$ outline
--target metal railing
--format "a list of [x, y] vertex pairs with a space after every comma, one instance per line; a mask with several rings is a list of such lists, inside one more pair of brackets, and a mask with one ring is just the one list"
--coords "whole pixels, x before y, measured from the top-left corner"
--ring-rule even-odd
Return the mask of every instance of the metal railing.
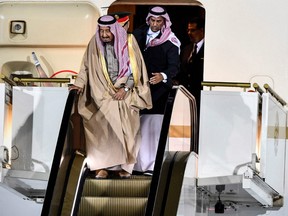
[[19, 83], [23, 83], [23, 85], [27, 85], [29, 83], [56, 83], [60, 84], [61, 87], [63, 83], [70, 83], [70, 78], [24, 78], [14, 77], [13, 80], [15, 82], [18, 84]]
[[245, 92], [246, 90], [246, 89], [251, 87], [251, 84], [249, 83], [233, 82], [209, 82], [205, 81], [200, 84], [203, 86], [210, 87], [210, 90], [212, 90], [212, 87], [236, 87], [243, 88]]
[[3, 74], [0, 74], [0, 78], [5, 82], [12, 86], [29, 86], [29, 83], [56, 83], [60, 84], [60, 86], [65, 83], [70, 83], [70, 78], [25, 78], [15, 77], [12, 79], [8, 77]]
[[257, 91], [258, 92], [262, 95], [264, 92], [262, 88], [256, 83], [254, 83], [253, 86], [256, 92]]
[[266, 89], [266, 92], [268, 92], [280, 103], [281, 103], [282, 106], [285, 106], [287, 104], [285, 100], [280, 97], [268, 84], [264, 84], [264, 88]]

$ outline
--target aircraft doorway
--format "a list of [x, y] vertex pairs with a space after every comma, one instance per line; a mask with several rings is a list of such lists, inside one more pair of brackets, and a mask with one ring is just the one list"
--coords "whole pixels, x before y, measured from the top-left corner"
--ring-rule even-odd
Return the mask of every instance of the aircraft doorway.
[[[187, 34], [187, 24], [188, 20], [195, 17], [199, 17], [205, 20], [205, 10], [198, 2], [198, 5], [175, 5], [171, 2], [164, 5], [159, 4], [159, 6], [165, 7], [170, 17], [172, 24], [171, 28], [172, 30], [181, 42], [181, 47], [183, 47], [189, 42], [189, 38]], [[129, 17], [130, 17], [130, 26], [127, 32], [133, 32], [133, 30], [146, 23], [145, 19], [148, 13], [150, 7], [158, 5], [156, 4], [148, 4], [142, 5], [145, 1], [140, 4], [134, 3], [136, 4], [126, 3], [121, 1], [117, 1], [108, 8], [108, 14], [110, 14], [123, 11], [131, 13]], [[176, 2], [179, 3], [181, 2]]]

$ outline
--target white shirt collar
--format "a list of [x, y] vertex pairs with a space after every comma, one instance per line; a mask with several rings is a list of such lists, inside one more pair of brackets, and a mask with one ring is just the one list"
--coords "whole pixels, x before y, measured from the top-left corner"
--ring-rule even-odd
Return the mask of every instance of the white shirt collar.
[[156, 32], [153, 32], [149, 27], [149, 29], [147, 33], [146, 41], [146, 45], [152, 40], [157, 37], [160, 32], [160, 30]]
[[202, 46], [204, 42], [204, 38], [198, 42], [197, 45], [197, 54], [198, 52]]
[[157, 36], [160, 32], [160, 30], [156, 32], [154, 32], [149, 28], [148, 32], [147, 33], [147, 34], [149, 37], [154, 39], [156, 36], [157, 38]]

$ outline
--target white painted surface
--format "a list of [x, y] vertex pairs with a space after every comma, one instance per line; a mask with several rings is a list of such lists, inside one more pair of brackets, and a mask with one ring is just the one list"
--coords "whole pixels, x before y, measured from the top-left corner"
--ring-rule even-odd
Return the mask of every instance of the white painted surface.
[[258, 94], [249, 92], [232, 92], [210, 91], [202, 91], [201, 98], [200, 126], [199, 137], [199, 158], [198, 177], [202, 178], [222, 176], [226, 176], [243, 173], [245, 166], [245, 164], [252, 162], [252, 154], [257, 152], [257, 145], [256, 145], [258, 125]]
[[13, 87], [13, 103], [12, 142], [12, 162], [12, 168], [18, 170], [25, 170], [43, 172], [50, 172], [50, 170], [59, 133], [59, 131], [68, 94], [68, 88], [62, 87]]
[[[258, 82], [260, 84], [268, 83], [275, 91], [287, 101], [288, 97], [288, 92], [286, 88], [288, 79], [288, 64], [287, 60], [288, 56], [288, 28], [284, 21], [288, 18], [287, 7], [288, 9], [288, 2], [284, 0], [271, 1], [265, 0], [201, 0], [206, 10], [205, 62], [204, 60], [205, 74], [205, 80], [210, 81]], [[69, 54], [72, 51], [77, 54], [69, 55], [70, 62], [63, 63], [63, 59], [67, 58], [66, 51], [51, 49], [43, 50], [39, 48], [29, 50], [13, 48], [11, 54], [7, 53], [11, 48], [0, 48], [8, 55], [3, 55], [8, 59], [25, 60], [29, 57], [29, 53], [34, 50], [50, 62], [53, 72], [64, 68], [78, 69], [84, 48], [67, 49]], [[266, 209], [238, 205], [235, 209], [227, 209], [224, 215], [237, 216], [271, 215], [276, 216], [281, 216], [288, 215], [287, 206], [287, 187], [284, 187], [285, 191], [284, 207], [277, 211], [268, 211], [265, 214]], [[20, 215], [19, 212], [12, 212], [17, 210], [21, 211], [23, 204], [18, 205], [17, 199], [11, 196], [7, 196], [3, 191], [0, 191], [0, 204], [8, 208], [2, 208], [1, 215], [6, 213], [9, 209], [10, 205], [17, 205], [17, 209], [13, 209], [6, 215]], [[108, 1], [104, 0], [98, 1], [93, 1], [98, 7], [99, 11], [104, 14], [108, 6], [114, 1]], [[288, 167], [285, 165], [285, 175], [287, 180]], [[23, 210], [21, 215], [33, 215], [33, 213], [25, 214]], [[215, 215], [210, 209], [209, 216]], [[8, 202], [6, 197], [16, 202]], [[58, 58], [51, 61], [56, 55]], [[287, 156], [288, 151], [286, 147], [285, 151]], [[16, 49], [18, 56], [14, 55]], [[32, 208], [28, 208], [32, 212]]]
[[284, 0], [279, 0], [275, 1], [265, 0], [200, 0], [206, 11], [205, 36], [205, 42], [204, 79], [207, 81], [219, 81], [223, 82], [227, 81], [242, 82], [258, 82], [262, 86], [266, 82], [282, 97], [288, 102], [288, 92], [286, 87], [288, 80], [288, 64], [287, 60], [288, 56], [288, 28], [283, 22], [288, 19], [287, 7], [288, 9], [288, 1]]
[[9, 188], [4, 184], [0, 183], [0, 200], [1, 212], [1, 216], [14, 216], [18, 215], [27, 216], [37, 216], [41, 215], [42, 207], [43, 203], [36, 203], [36, 202], [32, 200], [28, 200], [23, 196], [17, 192], [10, 188]]
[[286, 138], [287, 116], [287, 109], [285, 109], [268, 93], [263, 94], [262, 111], [262, 118], [261, 141], [261, 152], [260, 161], [261, 177], [274, 189], [283, 196], [284, 192], [285, 178], [285, 167], [286, 145]]

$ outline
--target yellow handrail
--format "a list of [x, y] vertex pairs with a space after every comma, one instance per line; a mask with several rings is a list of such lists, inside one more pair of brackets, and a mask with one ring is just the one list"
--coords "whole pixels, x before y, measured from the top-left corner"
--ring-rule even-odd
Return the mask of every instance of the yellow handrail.
[[237, 87], [244, 88], [244, 91], [246, 91], [246, 88], [250, 88], [251, 86], [251, 84], [249, 83], [232, 82], [209, 82], [205, 81], [201, 83], [202, 86], [206, 86], [211, 88], [209, 89], [212, 90], [212, 87]]
[[56, 83], [60, 83], [60, 87], [63, 83], [70, 83], [70, 78], [24, 78], [14, 77], [13, 80], [14, 82], [19, 83], [33, 83], [38, 82], [42, 83], [43, 82]]
[[268, 92], [278, 101], [283, 105], [281, 106], [285, 106], [287, 104], [285, 100], [280, 97], [267, 83], [265, 84], [264, 85], [265, 90], [266, 88], [266, 92]]
[[0, 74], [2, 80], [12, 86], [17, 86], [17, 83], [15, 82], [14, 81], [3, 74]]
[[262, 95], [264, 92], [262, 88], [256, 83], [254, 83], [253, 86], [255, 90], [256, 91], [257, 91]]

